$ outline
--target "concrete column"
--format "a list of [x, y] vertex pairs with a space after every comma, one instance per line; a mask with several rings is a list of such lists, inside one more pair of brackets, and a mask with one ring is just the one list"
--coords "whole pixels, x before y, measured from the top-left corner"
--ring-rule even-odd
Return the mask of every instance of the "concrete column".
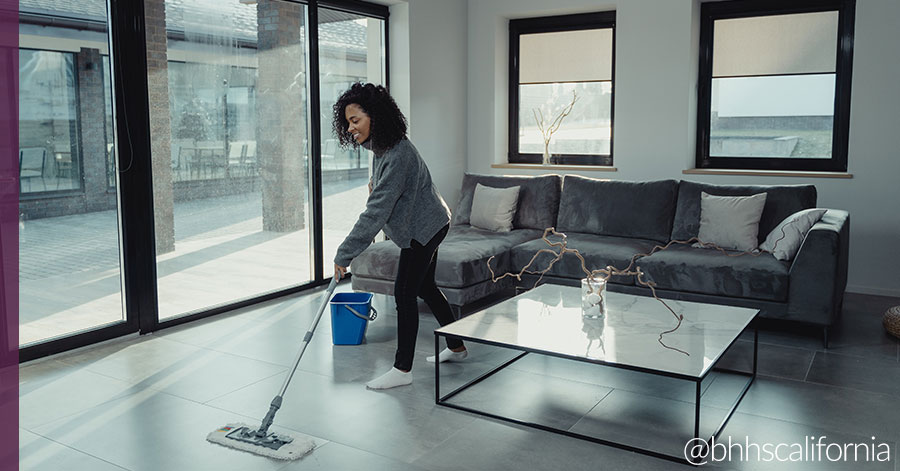
[[145, 0], [145, 12], [148, 74], [148, 86], [150, 106], [151, 152], [153, 178], [156, 248], [158, 254], [172, 252], [175, 248], [174, 215], [174, 200], [171, 147], [171, 122], [169, 106], [165, 0]]
[[288, 232], [304, 229], [305, 223], [305, 205], [308, 183], [308, 167], [304, 161], [305, 148], [304, 139], [308, 137], [306, 105], [302, 99], [306, 92], [304, 37], [300, 28], [304, 21], [303, 5], [277, 0], [260, 0], [257, 6], [258, 28], [257, 154], [262, 185], [263, 231]]
[[[76, 54], [76, 68], [78, 76], [78, 88], [80, 136], [79, 145], [81, 150], [85, 205], [87, 212], [107, 210], [107, 191], [108, 187], [107, 168], [104, 90], [105, 83], [108, 78], [104, 78], [101, 55], [98, 49], [81, 48], [80, 52]], [[77, 161], [73, 161], [69, 171], [74, 178], [78, 178], [79, 166]]]

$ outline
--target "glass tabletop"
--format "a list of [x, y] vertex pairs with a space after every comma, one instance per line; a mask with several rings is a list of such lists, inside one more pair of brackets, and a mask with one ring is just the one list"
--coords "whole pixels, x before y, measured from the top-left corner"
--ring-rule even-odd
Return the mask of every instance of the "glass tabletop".
[[664, 300], [675, 312], [684, 316], [683, 324], [675, 331], [664, 335], [660, 344], [660, 334], [676, 327], [677, 319], [655, 298], [607, 292], [607, 314], [601, 319], [583, 319], [581, 308], [581, 293], [578, 287], [543, 285], [436, 330], [436, 332], [526, 350], [694, 378], [702, 378], [758, 313], [757, 309], [671, 300]]

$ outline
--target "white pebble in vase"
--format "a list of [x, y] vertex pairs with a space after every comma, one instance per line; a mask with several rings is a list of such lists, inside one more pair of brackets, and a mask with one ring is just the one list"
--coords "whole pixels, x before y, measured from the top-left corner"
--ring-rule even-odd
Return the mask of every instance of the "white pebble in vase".
[[606, 312], [606, 281], [601, 279], [587, 278], [581, 279], [582, 305], [582, 309], [583, 317], [595, 319], [604, 317]]

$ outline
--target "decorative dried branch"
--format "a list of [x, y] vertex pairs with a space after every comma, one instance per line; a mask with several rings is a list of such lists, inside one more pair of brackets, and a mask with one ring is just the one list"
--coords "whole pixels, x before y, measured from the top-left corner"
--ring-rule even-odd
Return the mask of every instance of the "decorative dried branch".
[[577, 93], [573, 89], [573, 99], [554, 119], [551, 123], [545, 126], [545, 120], [541, 108], [533, 108], [533, 112], [534, 118], [542, 134], [544, 142], [544, 164], [549, 164], [549, 144], [554, 133], [558, 131], [564, 118], [569, 115], [578, 99]]
[[[561, 125], [563, 119], [570, 114], [574, 106], [578, 99], [577, 93], [573, 89], [573, 99], [562, 111], [555, 119], [550, 125], [548, 129], [550, 137], [558, 130]], [[549, 141], [549, 136], [547, 140]]]
[[[545, 274], [550, 271], [555, 263], [560, 260], [567, 253], [573, 253], [580, 261], [582, 270], [589, 280], [600, 280], [607, 282], [613, 276], [635, 276], [637, 284], [649, 288], [653, 297], [663, 305], [677, 320], [676, 327], [659, 333], [658, 342], [665, 348], [689, 355], [686, 351], [667, 345], [663, 340], [664, 335], [675, 332], [682, 324], [684, 316], [678, 314], [662, 299], [657, 295], [655, 282], [644, 279], [645, 274], [636, 263], [639, 259], [667, 249], [673, 245], [685, 245], [698, 244], [703, 247], [715, 249], [727, 256], [734, 257], [749, 255], [755, 257], [768, 252], [761, 250], [730, 253], [725, 249], [715, 244], [702, 242], [697, 236], [687, 240], [673, 240], [664, 245], [655, 245], [650, 252], [635, 254], [626, 268], [620, 269], [610, 265], [602, 269], [589, 270], [584, 258], [577, 249], [571, 249], [567, 247], [567, 236], [551, 227], [545, 229], [542, 238], [549, 246], [559, 248], [558, 252], [548, 248], [539, 250], [532, 258], [526, 266], [517, 273], [508, 272], [498, 277], [491, 266], [492, 256], [487, 260], [487, 265], [490, 272], [492, 281], [496, 282], [508, 276], [513, 277], [521, 281], [524, 274], [531, 274], [540, 275], [533, 285], [534, 288], [539, 284]], [[529, 270], [542, 252], [555, 255], [544, 270], [537, 271]], [[782, 236], [776, 241], [775, 246], [786, 237], [785, 229], [790, 223], [781, 228]], [[548, 234], [560, 237], [561, 242], [553, 242], [548, 239]], [[790, 222], [796, 222], [798, 217]]]
[[[543, 124], [544, 123], [544, 119], [541, 108], [533, 108], [533, 114], [536, 122], [542, 134], [542, 136], [546, 136], [546, 134]], [[546, 137], [545, 138], [545, 142], [547, 141]]]

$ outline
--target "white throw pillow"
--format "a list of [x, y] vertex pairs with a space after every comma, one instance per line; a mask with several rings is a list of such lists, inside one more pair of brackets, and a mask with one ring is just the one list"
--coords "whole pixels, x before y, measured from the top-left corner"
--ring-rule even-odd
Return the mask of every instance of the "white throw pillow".
[[766, 192], [750, 196], [716, 196], [701, 192], [701, 210], [698, 237], [702, 243], [711, 243], [723, 248], [744, 251], [750, 251], [756, 249], [758, 244], [758, 231], [759, 223], [766, 201]]
[[760, 245], [760, 249], [772, 253], [776, 259], [784, 261], [792, 260], [798, 251], [807, 233], [815, 223], [819, 221], [827, 209], [813, 208], [797, 212], [787, 217], [774, 229], [768, 235], [765, 241]]
[[513, 220], [516, 212], [520, 187], [518, 186], [507, 188], [495, 188], [484, 186], [479, 183], [475, 187], [469, 225], [497, 232], [510, 232], [513, 226]]

